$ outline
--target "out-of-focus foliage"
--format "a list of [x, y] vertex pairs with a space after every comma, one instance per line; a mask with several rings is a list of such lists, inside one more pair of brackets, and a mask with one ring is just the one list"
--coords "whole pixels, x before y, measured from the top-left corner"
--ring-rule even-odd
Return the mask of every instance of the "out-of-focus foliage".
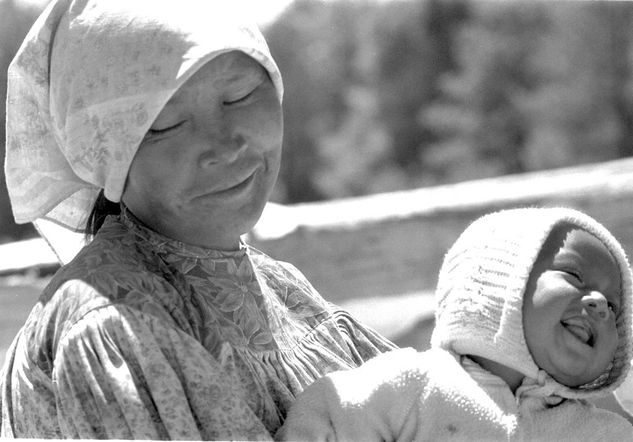
[[420, 152], [434, 139], [433, 133], [417, 118], [422, 106], [439, 98], [438, 80], [441, 74], [453, 66], [453, 35], [467, 15], [467, 4], [450, 0], [402, 1], [379, 3], [370, 1], [346, 0], [323, 2], [316, 0], [298, 0], [265, 33], [285, 80], [285, 147], [280, 184], [280, 197], [287, 201], [308, 201], [316, 198], [333, 198], [413, 187], [424, 184], [423, 167]]
[[[625, 157], [633, 153], [633, 2], [583, 2], [438, 0], [397, 0], [376, 2], [371, 0], [297, 0], [274, 22], [263, 30], [282, 72], [286, 89], [284, 108], [285, 118], [284, 160], [274, 199], [282, 204], [367, 194]], [[5, 95], [6, 67], [41, 6], [19, 6], [18, 0], [0, 0], [0, 100]], [[0, 238], [26, 235], [32, 230], [15, 227], [12, 222], [5, 189], [0, 185]]]
[[600, 161], [633, 155], [633, 4], [628, 2], [588, 2], [584, 3], [556, 4], [550, 6], [551, 31], [534, 56], [533, 67], [543, 77], [534, 93], [523, 100], [529, 120], [529, 137], [526, 143], [526, 166], [533, 169], [579, 163]]
[[530, 122], [524, 109], [526, 100], [543, 81], [532, 66], [543, 35], [548, 32], [548, 17], [540, 3], [498, 3], [490, 4], [484, 3], [478, 8], [472, 8], [470, 18], [455, 36], [457, 67], [444, 73], [440, 84], [441, 94], [438, 100], [426, 103], [419, 109], [420, 121], [435, 129], [437, 142], [429, 144], [423, 152], [425, 171], [433, 175], [438, 182], [455, 181], [473, 178], [523, 172], [529, 169], [524, 158], [527, 140], [531, 132]]
[[[600, 161], [628, 156], [633, 148], [633, 68], [633, 2], [496, 2], [457, 0], [420, 0], [381, 2], [342, 0], [330, 2], [298, 0], [266, 33], [287, 82], [285, 163], [278, 198], [293, 201], [342, 197]], [[310, 189], [310, 194], [297, 194], [296, 189]]]

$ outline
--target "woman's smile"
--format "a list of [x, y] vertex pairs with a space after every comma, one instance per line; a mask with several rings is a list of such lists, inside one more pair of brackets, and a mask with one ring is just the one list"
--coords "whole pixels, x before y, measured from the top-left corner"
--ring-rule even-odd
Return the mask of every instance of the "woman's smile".
[[244, 178], [239, 180], [236, 180], [235, 183], [221, 188], [208, 191], [204, 191], [193, 199], [196, 199], [210, 197], [218, 197], [229, 198], [241, 195], [243, 193], [252, 187], [251, 185], [256, 181], [255, 179], [258, 172], [258, 168]]

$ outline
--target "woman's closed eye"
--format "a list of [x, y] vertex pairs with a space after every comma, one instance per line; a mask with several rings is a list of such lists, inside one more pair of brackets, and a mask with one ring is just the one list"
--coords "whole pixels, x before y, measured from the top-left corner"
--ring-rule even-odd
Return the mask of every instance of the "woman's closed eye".
[[175, 124], [164, 127], [153, 127], [148, 130], [145, 138], [151, 138], [156, 136], [163, 135], [167, 134], [177, 129], [183, 125], [185, 121], [184, 120]]
[[223, 104], [228, 106], [233, 105], [244, 103], [248, 101], [254, 94], [259, 88], [260, 84], [259, 84], [253, 88], [246, 93], [238, 94], [234, 97], [227, 97], [223, 102]]

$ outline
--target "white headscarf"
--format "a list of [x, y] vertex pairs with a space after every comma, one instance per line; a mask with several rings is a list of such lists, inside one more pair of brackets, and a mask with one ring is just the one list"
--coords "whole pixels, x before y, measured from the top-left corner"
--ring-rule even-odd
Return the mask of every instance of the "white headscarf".
[[257, 26], [244, 20], [243, 14], [229, 7], [231, 0], [58, 0], [52, 2], [34, 24], [9, 68], [7, 99], [7, 136], [5, 170], [8, 190], [16, 223], [23, 223], [46, 219], [73, 231], [81, 232], [100, 189], [104, 189], [106, 198], [114, 202], [120, 201], [130, 164], [145, 134], [166, 103], [179, 87], [205, 63], [224, 52], [239, 50], [251, 56], [266, 68], [276, 88], [280, 102], [283, 94], [281, 75]]

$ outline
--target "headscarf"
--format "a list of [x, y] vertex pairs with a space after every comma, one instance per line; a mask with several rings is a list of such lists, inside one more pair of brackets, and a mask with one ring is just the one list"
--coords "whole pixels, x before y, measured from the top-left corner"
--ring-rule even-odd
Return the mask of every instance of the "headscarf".
[[7, 186], [16, 223], [49, 220], [75, 232], [82, 232], [99, 191], [103, 188], [107, 200], [120, 202], [130, 164], [145, 134], [166, 103], [179, 87], [204, 64], [220, 54], [234, 50], [242, 51], [257, 60], [269, 73], [281, 102], [283, 91], [281, 75], [257, 26], [249, 22], [226, 0], [56, 0], [49, 5], [31, 28], [8, 70], [6, 151], [5, 170]]
[[[474, 355], [487, 358], [509, 367], [542, 384], [558, 396], [568, 398], [584, 398], [602, 395], [615, 389], [626, 377], [633, 353], [631, 318], [633, 296], [632, 275], [626, 255], [620, 244], [605, 227], [592, 218], [576, 210], [564, 208], [525, 208], [496, 212], [478, 219], [464, 231], [446, 255], [440, 273], [436, 293], [436, 324], [431, 341], [432, 346], [446, 349], [461, 355]], [[621, 310], [616, 321], [618, 343], [614, 359], [604, 374], [595, 381], [579, 387], [569, 387], [559, 384], [537, 366], [528, 348], [524, 334], [522, 307], [528, 279], [540, 251], [553, 229], [560, 224], [570, 225], [589, 232], [603, 243], [617, 262], [621, 277]]]

